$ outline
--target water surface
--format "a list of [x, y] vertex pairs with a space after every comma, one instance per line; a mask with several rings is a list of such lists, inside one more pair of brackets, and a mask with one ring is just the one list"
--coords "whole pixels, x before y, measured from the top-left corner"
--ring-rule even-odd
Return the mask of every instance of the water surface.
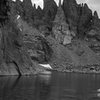
[[47, 75], [39, 74], [41, 75], [31, 76], [27, 76], [19, 77], [15, 76], [9, 77], [0, 77], [0, 100], [100, 100], [100, 75], [91, 74], [67, 73], [52, 72], [52, 74]]

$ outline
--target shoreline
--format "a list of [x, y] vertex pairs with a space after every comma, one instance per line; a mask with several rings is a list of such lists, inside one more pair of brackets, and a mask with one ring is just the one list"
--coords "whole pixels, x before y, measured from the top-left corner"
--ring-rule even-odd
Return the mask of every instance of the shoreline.
[[[64, 71], [56, 69], [52, 69], [51, 71], [50, 69], [50, 72], [54, 71], [64, 73], [73, 73], [86, 74], [98, 74], [99, 76], [100, 72], [100, 71], [85, 71], [75, 70], [69, 71], [71, 70], [62, 70]], [[45, 72], [41, 72], [37, 73], [37, 72], [34, 74], [24, 75], [20, 75], [22, 76], [15, 74], [17, 75], [12, 75], [8, 74], [10, 75], [6, 74], [0, 74], [0, 77], [6, 77], [19, 76], [17, 77], [26, 76], [32, 76], [37, 75]], [[48, 73], [47, 72], [47, 74], [48, 74]], [[45, 75], [46, 75], [46, 74], [45, 73]]]
[[51, 70], [54, 71], [65, 73], [74, 73], [87, 74], [100, 74], [100, 70], [98, 71], [92, 70], [94, 71], [89, 70], [91, 71], [86, 70], [88, 71], [84, 70], [80, 70], [76, 69], [69, 70], [71, 69], [67, 70], [55, 69]]
[[[55, 68], [52, 64], [53, 68], [51, 69], [46, 69], [43, 67], [37, 68], [36, 72], [35, 70], [34, 73], [33, 73], [28, 74], [30, 73], [26, 74], [28, 73], [24, 74], [20, 75], [22, 76], [30, 76], [37, 75], [43, 73], [45, 73], [47, 71], [52, 71], [50, 72], [55, 71], [65, 73], [74, 73], [87, 74], [100, 74], [100, 66], [98, 65], [99, 66], [95, 65], [97, 66], [93, 65], [83, 66], [75, 66], [77, 67], [73, 66], [70, 67], [66, 66], [68, 67], [62, 66], [64, 67], [59, 66], [61, 67], [56, 67], [55, 65]], [[19, 76], [19, 77], [21, 76], [17, 74], [19, 73], [15, 74], [4, 73], [0, 73], [0, 77], [7, 76]]]

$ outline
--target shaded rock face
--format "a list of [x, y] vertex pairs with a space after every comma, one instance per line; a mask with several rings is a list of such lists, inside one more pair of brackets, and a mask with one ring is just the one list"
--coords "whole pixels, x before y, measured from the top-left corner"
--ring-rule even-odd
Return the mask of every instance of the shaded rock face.
[[54, 20], [57, 10], [57, 6], [54, 0], [44, 0], [44, 10], [43, 8], [44, 16], [44, 20], [48, 21], [50, 17], [50, 20]]
[[23, 2], [19, 1], [21, 0], [16, 0], [16, 2], [10, 1], [8, 2], [11, 3], [10, 8], [11, 8], [13, 9], [13, 13], [20, 15], [22, 18], [23, 16], [23, 19], [29, 23], [29, 22], [33, 22], [33, 8], [31, 0], [23, 0]]
[[78, 28], [78, 32], [80, 36], [81, 34], [81, 37], [85, 35], [83, 34], [87, 34], [86, 33], [91, 24], [92, 16], [92, 11], [88, 8], [87, 4], [83, 4], [85, 5], [82, 5], [82, 7], [79, 7], [79, 11], [80, 11], [79, 15]]
[[62, 6], [65, 13], [66, 19], [69, 24], [69, 25], [71, 29], [72, 30], [77, 34], [81, 35], [80, 36], [84, 35], [85, 32], [86, 34], [86, 32], [89, 27], [88, 27], [91, 21], [92, 17], [92, 11], [88, 8], [87, 4], [81, 5], [82, 4], [78, 5], [75, 0], [64, 0], [63, 5]]
[[[52, 49], [46, 39], [40, 36], [36, 36], [34, 39], [36, 40], [33, 40], [31, 44], [32, 46], [33, 47], [28, 46], [30, 45], [26, 43], [26, 45], [28, 49], [28, 51], [31, 57], [31, 59], [40, 63], [47, 63], [51, 60], [52, 54], [53, 53]], [[27, 41], [29, 41], [28, 39]]]
[[25, 20], [30, 21], [28, 22], [32, 21], [33, 9], [32, 3], [31, 0], [23, 0], [22, 4], [23, 6], [24, 14], [23, 18], [25, 15]]
[[5, 9], [6, 7], [10, 8], [9, 11], [7, 9], [4, 15], [4, 12], [2, 16], [7, 16], [6, 23], [3, 23], [3, 24], [0, 29], [0, 56], [1, 54], [0, 59], [0, 75], [27, 75], [34, 74], [35, 72], [35, 68], [36, 64], [33, 62], [32, 61], [25, 48], [23, 44], [23, 37], [22, 33], [20, 29], [18, 29], [17, 24], [15, 20], [16, 19], [16, 15], [20, 13], [16, 12], [15, 7], [16, 7], [14, 2], [7, 0], [7, 5], [4, 3], [0, 4], [2, 5], [5, 4], [4, 7]]
[[[96, 40], [97, 38], [96, 44], [99, 39], [100, 42], [100, 20], [98, 17], [97, 11], [96, 13], [95, 11], [93, 16], [92, 13], [90, 9], [88, 8], [87, 4], [78, 5], [75, 0], [64, 0], [64, 2], [62, 6], [61, 5], [61, 0], [60, 0], [59, 7], [57, 7], [56, 3], [52, 0], [44, 0], [44, 7], [43, 11], [39, 6], [36, 10], [36, 5], [32, 6], [31, 0], [24, 0], [24, 3], [19, 0], [15, 2], [8, 0], [9, 1], [9, 5], [5, 5], [7, 4], [0, 1], [1, 2], [0, 6], [4, 5], [5, 7], [3, 9], [9, 7], [10, 9], [9, 14], [7, 8], [3, 13], [2, 7], [0, 10], [1, 10], [0, 15], [5, 16], [5, 14], [8, 18], [8, 23], [4, 24], [0, 30], [0, 75], [25, 75], [34, 74], [35, 70], [43, 69], [38, 66], [39, 63], [48, 63], [52, 65], [54, 69], [58, 67], [66, 70], [66, 69], [71, 68], [69, 69], [77, 68], [77, 66], [84, 69], [84, 66], [90, 65], [100, 65], [100, 57], [90, 48], [88, 43], [85, 39], [89, 37], [89, 38], [93, 39], [93, 36]], [[0, 21], [2, 18], [4, 17], [0, 17]], [[91, 44], [93, 43], [90, 40]]]
[[95, 11], [92, 17], [91, 24], [91, 25], [88, 30], [87, 33], [87, 37], [89, 38], [93, 38], [98, 41], [100, 41], [100, 20], [96, 11]]
[[75, 31], [77, 30], [76, 27], [77, 27], [77, 23], [79, 18], [78, 11], [77, 10], [78, 6], [75, 0], [64, 0], [63, 3], [62, 7], [64, 11], [66, 18], [66, 20], [69, 24], [71, 29]]
[[36, 10], [36, 5], [34, 3], [33, 12], [33, 17], [34, 21], [37, 20], [41, 20], [43, 16], [43, 11], [39, 5], [37, 9]]
[[20, 0], [16, 0], [15, 4], [14, 2], [14, 7], [16, 7], [12, 9], [15, 10], [18, 15], [19, 13], [19, 15], [24, 17], [25, 16], [24, 13], [23, 5], [21, 1]]
[[67, 70], [68, 68], [68, 71], [73, 71], [75, 69], [79, 71], [77, 72], [82, 71], [85, 69], [85, 73], [86, 71], [88, 72], [93, 65], [94, 67], [95, 69], [95, 65], [99, 67], [96, 68], [99, 69], [100, 62], [99, 62], [100, 60], [99, 60], [97, 55], [90, 49], [84, 41], [79, 41], [81, 40], [76, 41], [72, 41], [75, 42], [69, 45], [66, 46], [68, 47], [65, 47], [59, 44], [57, 44], [57, 41], [53, 40], [52, 49], [53, 47], [54, 54], [51, 62], [50, 63], [53, 68], [54, 69], [58, 71], [63, 71], [63, 72]]
[[40, 63], [46, 63], [51, 59], [52, 53], [53, 52], [52, 49], [47, 41], [44, 36], [45, 36], [45, 33], [43, 36], [43, 33], [40, 33], [40, 31], [34, 27], [31, 26], [23, 20], [21, 18], [21, 17], [17, 20], [16, 21], [18, 29], [21, 29], [23, 33], [22, 36], [23, 34], [23, 42], [25, 43], [23, 43], [25, 47], [26, 47], [28, 52], [30, 56], [33, 61], [36, 61]]
[[[40, 35], [40, 34], [39, 30], [35, 27], [32, 27], [32, 25], [30, 25], [25, 21], [23, 20], [21, 16], [20, 15], [18, 19], [16, 18], [16, 20], [15, 20], [17, 24], [17, 27], [22, 31], [22, 35], [25, 36], [33, 36]], [[15, 16], [17, 17], [19, 16]]]
[[[89, 34], [94, 32], [96, 30], [99, 30], [99, 22], [98, 18], [95, 18], [96, 14], [93, 16], [92, 15], [92, 11], [88, 8], [87, 4], [79, 4], [79, 6], [75, 0], [64, 0], [62, 7], [63, 8], [66, 19], [65, 19], [69, 27], [69, 30], [76, 34], [77, 36], [82, 38], [86, 36], [89, 32]], [[37, 9], [36, 10], [36, 5], [34, 4], [33, 8], [32, 5], [31, 0], [24, 0], [24, 2], [22, 2], [19, 0], [17, 0], [15, 4], [13, 4], [12, 9], [15, 9], [16, 10], [14, 14], [19, 14], [25, 21], [29, 22], [34, 25], [38, 28], [40, 28], [42, 26], [49, 25], [50, 28], [52, 28], [52, 20], [53, 22], [57, 12], [57, 9], [58, 8], [55, 2], [53, 1], [55, 0], [44, 0], [44, 9], [42, 10], [39, 5]], [[97, 24], [98, 22], [98, 26]], [[95, 30], [94, 29], [95, 26]]]
[[38, 29], [39, 26], [44, 24], [45, 23], [42, 19], [44, 15], [43, 11], [39, 5], [37, 9], [36, 10], [36, 5], [34, 3], [33, 12], [32, 18], [33, 20], [33, 25], [37, 27]]
[[46, 37], [52, 34], [52, 29], [51, 25], [41, 25], [40, 24], [39, 29], [43, 37]]
[[[2, 50], [3, 60], [1, 64], [1, 65], [5, 63], [7, 65], [5, 66], [10, 65], [15, 65], [12, 71], [11, 71], [13, 74], [13, 70], [14, 70], [20, 75], [34, 74], [34, 68], [30, 58], [25, 50], [24, 46], [23, 48], [23, 43], [21, 33], [20, 35], [20, 30], [17, 29], [15, 24], [14, 23], [10, 23], [3, 28], [5, 29], [2, 29], [1, 48]], [[0, 69], [2, 69], [0, 74], [7, 71], [5, 70], [7, 69], [3, 70], [3, 68]], [[11, 74], [9, 70], [10, 70], [12, 69], [8, 69], [8, 70], [7, 74], [9, 75]]]
[[0, 0], [0, 23], [2, 24], [6, 23], [5, 22], [8, 18], [7, 13], [9, 10], [9, 6], [7, 6], [7, 2], [8, 4], [7, 0]]
[[41, 24], [48, 24], [52, 21], [53, 21], [57, 11], [57, 6], [55, 2], [53, 1], [55, 0], [44, 0], [44, 7], [43, 11], [39, 5], [37, 9], [35, 3], [33, 7], [32, 4], [31, 0], [24, 0], [22, 3], [20, 0], [16, 0], [15, 4], [13, 8], [17, 14], [19, 14], [22, 18], [23, 16], [23, 19], [29, 23], [33, 24], [34, 25], [39, 26]]
[[93, 16], [92, 19], [92, 23], [91, 28], [95, 30], [97, 34], [94, 35], [98, 35], [99, 37], [100, 33], [100, 20], [96, 11], [95, 11]]

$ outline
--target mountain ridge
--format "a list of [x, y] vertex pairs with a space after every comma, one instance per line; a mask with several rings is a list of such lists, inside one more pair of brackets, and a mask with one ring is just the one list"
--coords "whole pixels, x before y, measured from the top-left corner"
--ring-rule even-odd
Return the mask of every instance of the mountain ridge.
[[65, 71], [88, 72], [92, 72], [99, 73], [100, 71], [100, 20], [96, 11], [92, 15], [92, 10], [89, 8], [87, 4], [79, 4], [74, 0], [64, 0], [62, 5], [61, 6], [61, 1], [59, 1], [59, 5], [58, 7], [54, 0], [44, 0], [44, 6], [43, 11], [39, 6], [36, 10], [36, 5], [32, 6], [32, 4], [31, 0], [25, 0], [22, 2], [18, 0], [14, 2], [10, 0], [5, 0], [4, 4], [2, 0], [1, 1], [1, 5], [6, 7], [0, 10], [1, 12], [0, 16], [2, 16], [0, 19], [0, 48], [1, 52], [0, 65], [1, 63], [0, 75], [29, 75], [33, 74], [38, 73], [45, 70], [43, 67], [39, 66], [39, 64], [50, 64], [54, 71], [55, 70], [61, 71]]

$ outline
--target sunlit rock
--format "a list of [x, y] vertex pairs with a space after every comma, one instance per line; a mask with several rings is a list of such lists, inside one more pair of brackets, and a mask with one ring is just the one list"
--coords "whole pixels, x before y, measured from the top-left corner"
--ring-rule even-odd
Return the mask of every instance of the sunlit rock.
[[67, 36], [64, 37], [63, 45], [66, 45], [71, 43], [72, 37], [67, 35]]
[[55, 15], [54, 25], [52, 29], [53, 33], [55, 37], [55, 39], [57, 39], [59, 43], [63, 44], [64, 45], [71, 43], [71, 41], [73, 37], [73, 35], [70, 29], [69, 30], [69, 26], [67, 22], [66, 24], [66, 20], [62, 7], [61, 9], [61, 5], [58, 9], [56, 16]]

